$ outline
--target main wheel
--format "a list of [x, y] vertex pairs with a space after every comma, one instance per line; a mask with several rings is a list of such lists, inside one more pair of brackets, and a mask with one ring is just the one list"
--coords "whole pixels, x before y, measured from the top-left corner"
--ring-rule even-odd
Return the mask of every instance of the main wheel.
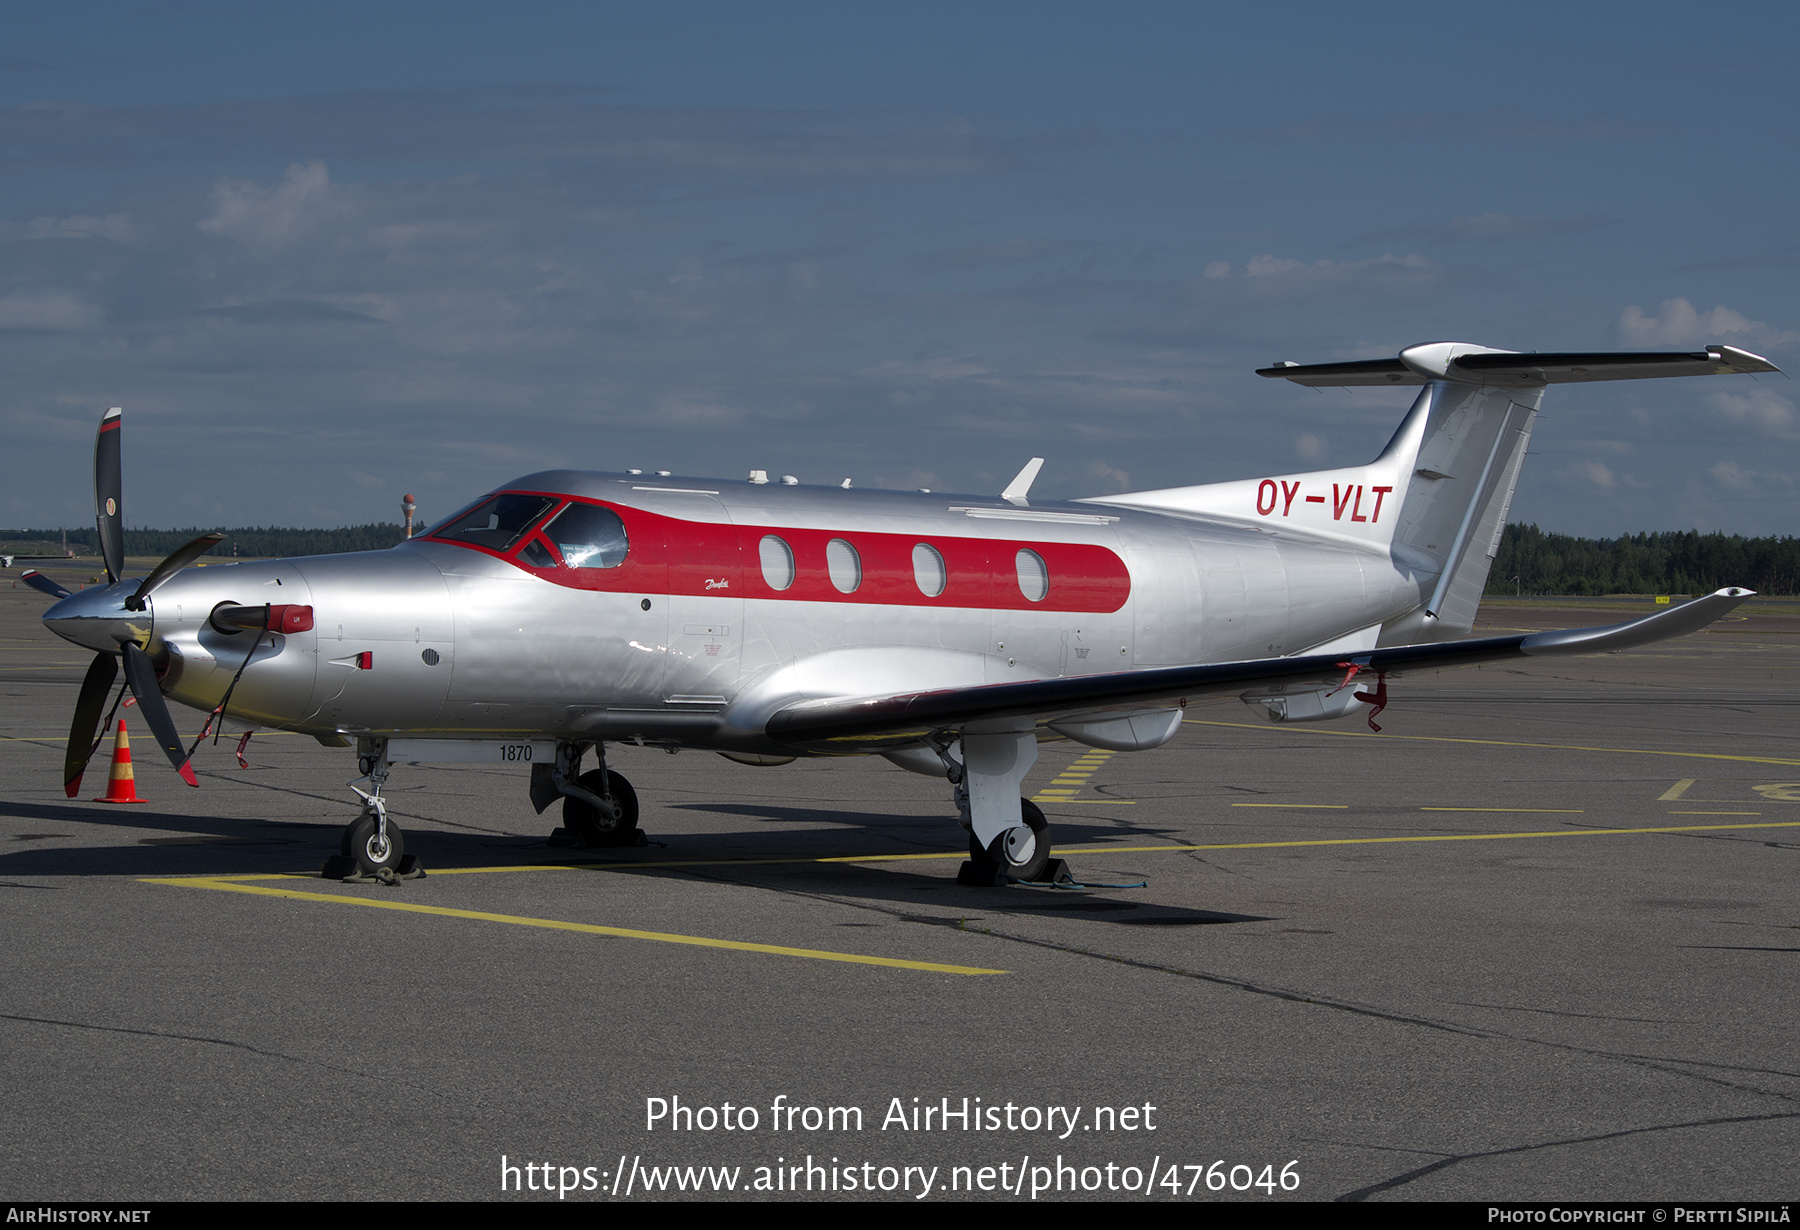
[[1035, 803], [1021, 799], [1021, 824], [1002, 833], [984, 850], [972, 833], [970, 840], [971, 859], [978, 867], [997, 870], [1015, 879], [1031, 881], [1041, 878], [1049, 863], [1051, 848], [1049, 829], [1044, 814]]
[[347, 827], [342, 852], [356, 860], [358, 871], [364, 875], [373, 875], [381, 869], [397, 869], [404, 856], [404, 840], [402, 830], [390, 819], [386, 825], [386, 839], [384, 844], [379, 836], [375, 816], [365, 813]]
[[580, 776], [575, 783], [596, 795], [604, 796], [608, 791], [622, 812], [617, 820], [605, 815], [584, 800], [566, 795], [563, 801], [563, 818], [566, 827], [575, 832], [587, 847], [610, 847], [630, 844], [635, 836], [639, 814], [638, 799], [632, 786], [624, 777], [615, 771], [594, 769]]

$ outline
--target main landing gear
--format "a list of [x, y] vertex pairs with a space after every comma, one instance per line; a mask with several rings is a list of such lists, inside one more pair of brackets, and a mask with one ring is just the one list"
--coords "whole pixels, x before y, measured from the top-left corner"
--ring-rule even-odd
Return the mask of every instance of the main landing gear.
[[[350, 882], [379, 882], [391, 884], [401, 880], [424, 876], [416, 857], [404, 854], [404, 835], [398, 825], [388, 818], [381, 790], [390, 772], [385, 739], [372, 739], [359, 745], [358, 764], [361, 776], [348, 784], [363, 800], [362, 811], [344, 830], [339, 854], [326, 860], [321, 870], [322, 877]], [[358, 782], [368, 782], [368, 790], [361, 789]]]
[[995, 886], [1015, 882], [1053, 882], [1067, 878], [1066, 864], [1051, 857], [1050, 830], [1039, 806], [1019, 797], [1019, 783], [1037, 758], [1036, 730], [964, 734], [959, 741], [961, 758], [952, 754], [949, 740], [934, 745], [946, 768], [963, 826], [969, 831], [970, 859], [959, 869], [958, 882], [967, 885]]
[[[643, 846], [648, 842], [638, 825], [639, 805], [635, 790], [624, 776], [606, 767], [603, 743], [559, 742], [554, 765], [533, 765], [531, 799], [540, 814], [560, 796], [564, 825], [553, 831], [548, 843], [554, 847], [613, 848]], [[585, 773], [580, 773], [580, 761], [592, 746], [600, 765]]]

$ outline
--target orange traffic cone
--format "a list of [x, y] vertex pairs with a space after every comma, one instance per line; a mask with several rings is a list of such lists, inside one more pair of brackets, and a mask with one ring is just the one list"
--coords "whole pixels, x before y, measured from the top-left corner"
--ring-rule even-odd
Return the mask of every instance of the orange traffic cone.
[[107, 790], [105, 796], [92, 801], [120, 804], [145, 802], [135, 793], [135, 783], [128, 737], [125, 720], [119, 719]]

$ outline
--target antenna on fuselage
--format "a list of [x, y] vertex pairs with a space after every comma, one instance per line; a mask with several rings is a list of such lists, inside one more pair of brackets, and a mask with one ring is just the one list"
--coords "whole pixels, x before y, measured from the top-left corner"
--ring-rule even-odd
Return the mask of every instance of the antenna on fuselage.
[[1002, 499], [1017, 505], [1027, 504], [1029, 491], [1046, 459], [1034, 456], [1021, 470], [1000, 494]]

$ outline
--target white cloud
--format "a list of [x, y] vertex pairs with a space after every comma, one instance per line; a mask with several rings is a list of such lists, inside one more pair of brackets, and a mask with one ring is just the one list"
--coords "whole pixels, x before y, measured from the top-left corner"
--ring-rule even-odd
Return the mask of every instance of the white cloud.
[[1779, 348], [1800, 342], [1800, 333], [1777, 330], [1720, 304], [1707, 313], [1700, 313], [1689, 300], [1679, 297], [1663, 301], [1656, 315], [1647, 315], [1636, 305], [1628, 306], [1621, 314], [1615, 329], [1622, 344], [1632, 347], [1693, 346], [1709, 343], [1724, 343], [1750, 347]]
[[1604, 490], [1614, 490], [1618, 484], [1618, 479], [1613, 470], [1603, 463], [1590, 461], [1577, 464], [1570, 469], [1573, 474], [1586, 478], [1595, 485]]
[[31, 240], [50, 239], [79, 239], [102, 238], [124, 244], [136, 242], [148, 236], [154, 228], [133, 222], [129, 213], [119, 212], [100, 217], [74, 214], [66, 217], [40, 216], [21, 226], [9, 225], [0, 230], [0, 238]]
[[1131, 482], [1129, 473], [1106, 462], [1095, 460], [1087, 466], [1087, 474], [1092, 480], [1110, 486], [1113, 491], [1122, 492], [1131, 490]]
[[1325, 459], [1329, 452], [1329, 446], [1324, 440], [1315, 434], [1308, 432], [1300, 435], [1295, 442], [1295, 451], [1301, 460], [1310, 463], [1316, 463]]
[[265, 188], [249, 181], [220, 180], [213, 189], [214, 214], [197, 225], [203, 233], [231, 239], [248, 247], [274, 249], [291, 246], [333, 211], [332, 188], [325, 163], [291, 164], [280, 184]]
[[994, 370], [970, 356], [906, 360], [887, 360], [865, 373], [880, 378], [926, 380], [954, 380], [990, 374]]
[[1263, 253], [1250, 257], [1241, 267], [1222, 261], [1209, 263], [1191, 287], [1208, 294], [1220, 293], [1274, 299], [1381, 289], [1415, 291], [1434, 285], [1442, 272], [1427, 259], [1417, 253], [1402, 255], [1386, 254], [1372, 259], [1341, 261], [1322, 259], [1310, 262]]
[[1794, 486], [1794, 477], [1780, 472], [1749, 470], [1730, 460], [1722, 460], [1707, 468], [1707, 472], [1725, 489], [1738, 492], [1747, 492], [1774, 487], [1790, 489]]
[[[1254, 278], [1277, 278], [1301, 271], [1310, 276], [1340, 278], [1366, 272], [1395, 270], [1424, 271], [1431, 268], [1430, 262], [1418, 254], [1399, 256], [1388, 254], [1368, 260], [1339, 262], [1323, 259], [1310, 263], [1288, 258], [1278, 258], [1269, 253], [1250, 257], [1239, 276]], [[1205, 277], [1216, 278], [1233, 276], [1230, 262], [1214, 262], [1205, 268]]]
[[1730, 461], [1721, 461], [1708, 468], [1708, 472], [1726, 489], [1736, 491], [1750, 491], [1756, 488], [1755, 474]]
[[104, 315], [101, 309], [66, 291], [48, 290], [17, 293], [0, 298], [0, 329], [70, 331], [86, 329], [100, 323]]
[[710, 400], [685, 397], [676, 395], [662, 399], [655, 416], [659, 422], [678, 427], [716, 428], [738, 424], [748, 418], [745, 409]]
[[1708, 401], [1717, 415], [1728, 422], [1769, 438], [1786, 441], [1800, 440], [1800, 417], [1792, 403], [1772, 390], [1757, 388], [1745, 393], [1716, 392], [1709, 395]]
[[1473, 242], [1495, 242], [1538, 239], [1613, 225], [1613, 220], [1604, 216], [1585, 214], [1556, 218], [1539, 215], [1518, 215], [1499, 213], [1456, 217], [1440, 225], [1416, 227], [1380, 232], [1367, 237], [1372, 240], [1421, 240], [1437, 243]]

